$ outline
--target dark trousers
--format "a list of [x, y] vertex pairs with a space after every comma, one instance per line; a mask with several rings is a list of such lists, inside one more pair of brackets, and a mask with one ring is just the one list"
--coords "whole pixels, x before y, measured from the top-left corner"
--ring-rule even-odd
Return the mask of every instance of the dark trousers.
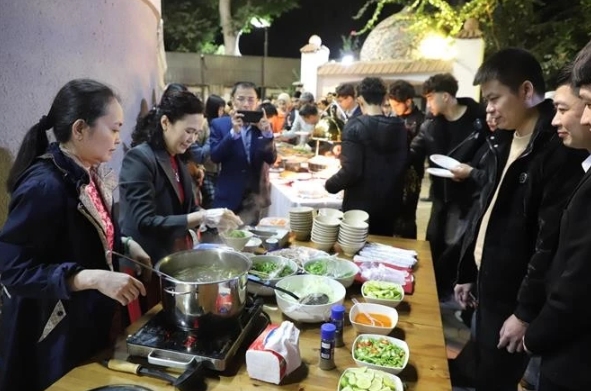
[[476, 342], [477, 346], [476, 353], [476, 391], [517, 391], [518, 384], [523, 376], [529, 360], [529, 356], [524, 353], [509, 353], [505, 348], [501, 349], [495, 348], [499, 338], [498, 336], [501, 328], [508, 315], [496, 313], [482, 308], [478, 308], [476, 316]]
[[[538, 387], [536, 391], [584, 391], [581, 389], [576, 389], [568, 388], [561, 386], [557, 385], [552, 381], [545, 377], [543, 371], [540, 374]], [[568, 374], [564, 375], [568, 376]]]

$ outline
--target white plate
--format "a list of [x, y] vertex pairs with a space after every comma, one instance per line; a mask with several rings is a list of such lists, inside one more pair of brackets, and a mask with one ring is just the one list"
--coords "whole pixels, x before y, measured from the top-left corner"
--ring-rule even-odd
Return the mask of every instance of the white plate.
[[456, 167], [461, 164], [460, 162], [448, 156], [439, 154], [435, 154], [430, 156], [430, 160], [434, 163], [446, 169], [450, 170]]
[[454, 176], [452, 172], [446, 169], [440, 168], [428, 168], [427, 167], [426, 172], [434, 176], [446, 178], [453, 178]]

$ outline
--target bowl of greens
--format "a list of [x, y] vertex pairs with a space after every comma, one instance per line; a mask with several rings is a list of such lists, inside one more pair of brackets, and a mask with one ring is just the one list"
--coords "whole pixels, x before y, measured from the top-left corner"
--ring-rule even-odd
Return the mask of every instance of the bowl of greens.
[[[278, 256], [266, 255], [252, 256], [251, 259], [252, 265], [249, 273], [272, 286], [285, 277], [294, 275], [297, 273], [298, 267], [297, 263], [290, 259]], [[250, 282], [248, 282], [247, 287], [248, 292], [256, 295], [265, 296], [270, 296], [274, 295], [274, 289]]]
[[389, 373], [396, 374], [400, 373], [406, 366], [410, 355], [408, 346], [405, 341], [392, 337], [376, 334], [360, 334], [355, 340], [352, 346], [352, 357], [358, 366], [364, 366], [376, 370], [381, 370]]
[[383, 371], [371, 369], [367, 367], [357, 367], [355, 368], [347, 368], [340, 377], [338, 391], [374, 390], [385, 391], [404, 391], [404, 387], [401, 380], [395, 375]]
[[242, 251], [245, 246], [249, 241], [253, 235], [253, 233], [247, 230], [241, 230], [235, 229], [237, 230], [231, 230], [224, 232], [220, 233], [220, 237], [225, 244], [230, 247], [237, 251]]
[[338, 281], [346, 288], [350, 287], [360, 270], [358, 266], [354, 262], [344, 259], [329, 256], [327, 257], [320, 257], [311, 259], [303, 263], [302, 267], [307, 274], [319, 275], [332, 278]]
[[402, 285], [393, 282], [369, 280], [369, 281], [364, 282], [361, 288], [361, 292], [366, 302], [380, 304], [396, 308], [404, 298], [404, 290]]

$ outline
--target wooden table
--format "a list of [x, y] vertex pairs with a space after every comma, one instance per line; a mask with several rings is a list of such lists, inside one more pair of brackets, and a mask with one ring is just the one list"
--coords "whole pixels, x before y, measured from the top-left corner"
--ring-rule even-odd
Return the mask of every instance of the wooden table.
[[[410, 347], [410, 358], [407, 368], [398, 376], [409, 386], [408, 390], [425, 391], [450, 391], [451, 387], [439, 306], [435, 285], [434, 273], [428, 242], [371, 236], [369, 240], [417, 251], [419, 262], [415, 272], [416, 282], [414, 295], [407, 295], [399, 307], [399, 322], [392, 335], [404, 339]], [[336, 391], [338, 380], [344, 369], [355, 366], [351, 353], [351, 345], [356, 335], [351, 326], [346, 326], [344, 334], [345, 347], [335, 349], [336, 369], [329, 371], [319, 370], [318, 365], [319, 335], [319, 325], [299, 324], [300, 332], [300, 350], [304, 365], [290, 376], [279, 386], [250, 379], [247, 374], [245, 364], [241, 365], [236, 374], [207, 379], [208, 390], [233, 391], [257, 389], [303, 391]], [[91, 363], [75, 368], [48, 389], [50, 391], [83, 391], [109, 384], [139, 384], [156, 391], [172, 391], [173, 387], [159, 380], [111, 371], [96, 363]], [[159, 310], [159, 305], [129, 327], [127, 333], [133, 333]], [[116, 344], [114, 356], [120, 359], [127, 359], [124, 335]], [[265, 305], [265, 310], [271, 317], [273, 321], [279, 323], [284, 319], [279, 311]], [[355, 285], [348, 289], [345, 305], [348, 310], [351, 306], [350, 295], [359, 296], [359, 287]], [[243, 357], [235, 357], [243, 363]]]

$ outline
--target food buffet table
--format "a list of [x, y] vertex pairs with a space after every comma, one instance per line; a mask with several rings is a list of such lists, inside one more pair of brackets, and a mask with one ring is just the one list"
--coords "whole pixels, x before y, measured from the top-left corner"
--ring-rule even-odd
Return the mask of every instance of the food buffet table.
[[[332, 195], [327, 193], [322, 196], [306, 197], [302, 197], [292, 185], [291, 182], [278, 178], [271, 178], [271, 189], [270, 194], [271, 204], [268, 209], [267, 216], [289, 216], [289, 209], [294, 207], [303, 206], [308, 206], [316, 209], [323, 208], [329, 208], [340, 209], [342, 204], [342, 197], [339, 195]], [[310, 183], [319, 183], [320, 180], [310, 179]], [[306, 182], [301, 180], [301, 183]]]
[[[404, 302], [399, 305], [399, 323], [391, 335], [406, 340], [410, 349], [410, 359], [408, 365], [399, 376], [410, 390], [423, 391], [450, 391], [451, 387], [437, 293], [436, 294], [434, 274], [428, 242], [393, 238], [369, 236], [369, 240], [402, 248], [416, 250], [418, 254], [417, 268], [414, 273], [416, 282], [414, 294], [405, 296]], [[298, 370], [286, 378], [281, 385], [270, 384], [250, 379], [247, 374], [243, 356], [236, 356], [237, 372], [229, 374], [222, 373], [217, 378], [207, 377], [207, 390], [253, 390], [257, 389], [305, 391], [336, 391], [341, 373], [348, 367], [356, 367], [351, 355], [351, 345], [356, 335], [355, 330], [346, 322], [344, 333], [345, 347], [335, 349], [336, 369], [326, 371], [319, 369], [318, 364], [320, 324], [296, 324], [300, 329], [300, 348], [303, 364]], [[160, 380], [112, 371], [96, 363], [90, 363], [76, 368], [50, 387], [48, 391], [85, 391], [93, 388], [110, 384], [138, 384], [156, 391], [173, 391], [173, 387]], [[159, 310], [161, 306], [157, 306], [126, 330], [130, 334], [134, 332]], [[127, 356], [125, 336], [121, 336], [116, 345], [114, 357], [125, 360]], [[274, 324], [286, 319], [274, 305], [267, 305], [263, 308], [270, 316]], [[354, 285], [348, 289], [345, 305], [348, 311], [351, 307], [351, 296], [360, 297], [359, 285]], [[295, 245], [307, 245], [296, 241]]]

